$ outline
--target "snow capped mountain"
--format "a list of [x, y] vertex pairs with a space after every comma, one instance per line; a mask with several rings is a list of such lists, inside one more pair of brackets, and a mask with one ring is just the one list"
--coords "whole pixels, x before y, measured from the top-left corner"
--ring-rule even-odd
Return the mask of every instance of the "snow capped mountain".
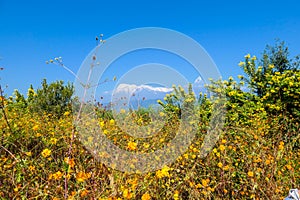
[[134, 93], [139, 93], [145, 91], [151, 92], [155, 94], [164, 93], [168, 93], [172, 91], [173, 90], [172, 88], [160, 87], [155, 87], [148, 85], [144, 85], [126, 84], [123, 83], [119, 85], [118, 86], [115, 90], [114, 89], [113, 96], [118, 96], [121, 94], [126, 94], [126, 96], [136, 94]]
[[173, 91], [173, 89], [172, 88], [162, 87], [156, 87], [148, 85], [143, 85], [127, 84], [121, 83], [123, 84], [118, 85], [116, 89], [113, 91], [112, 95], [112, 99], [113, 101], [126, 100], [130, 100], [149, 99], [161, 99], [167, 94]]
[[[113, 91], [105, 91], [106, 102], [108, 100], [116, 107], [120, 108], [120, 107], [124, 108], [131, 105], [131, 106], [135, 107], [139, 105], [147, 107], [150, 105], [156, 104], [157, 100], [162, 100], [165, 96], [173, 91], [173, 88], [168, 87], [148, 85], [144, 84], [140, 85], [124, 83], [120, 83]], [[205, 92], [204, 81], [200, 76], [196, 78], [192, 84], [193, 91], [197, 96], [201, 92]], [[188, 84], [183, 86], [183, 87], [187, 92]]]
[[[149, 85], [143, 85], [127, 84], [123, 83], [119, 85], [118, 85], [116, 89], [113, 92], [112, 96], [115, 97], [124, 97], [137, 96], [144, 97], [148, 99], [157, 99], [157, 98], [162, 96], [163, 97], [168, 93], [172, 92], [174, 88], [162, 87], [156, 87]], [[199, 75], [192, 84], [194, 90], [195, 89], [204, 88], [204, 83], [201, 77]], [[186, 86], [182, 86], [187, 89], [187, 84]]]
[[194, 84], [194, 85], [199, 84], [199, 85], [204, 83], [201, 77], [199, 76], [195, 79]]
[[164, 99], [165, 95], [172, 92], [174, 88], [162, 87], [156, 87], [149, 85], [143, 85], [127, 84], [123, 83], [118, 85], [112, 93], [111, 98], [112, 104], [116, 110], [121, 108], [126, 109], [126, 107], [132, 107], [136, 108], [140, 106], [147, 107], [151, 105], [158, 104], [155, 102], [159, 99]]
[[197, 95], [201, 92], [206, 92], [205, 84], [203, 80], [199, 75], [194, 81], [192, 84], [192, 88], [193, 88], [195, 94]]

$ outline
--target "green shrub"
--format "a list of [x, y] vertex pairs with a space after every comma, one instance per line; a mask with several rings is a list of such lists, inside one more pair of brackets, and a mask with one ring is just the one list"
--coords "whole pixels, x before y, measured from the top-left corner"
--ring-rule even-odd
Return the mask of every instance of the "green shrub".
[[34, 111], [35, 112], [44, 112], [52, 114], [56, 116], [62, 116], [66, 111], [70, 111], [72, 107], [71, 102], [72, 104], [72, 97], [74, 90], [74, 86], [69, 83], [65, 86], [63, 81], [58, 81], [48, 84], [45, 78], [42, 82], [42, 87], [34, 92], [32, 86], [30, 88], [28, 92], [28, 103], [30, 110]]

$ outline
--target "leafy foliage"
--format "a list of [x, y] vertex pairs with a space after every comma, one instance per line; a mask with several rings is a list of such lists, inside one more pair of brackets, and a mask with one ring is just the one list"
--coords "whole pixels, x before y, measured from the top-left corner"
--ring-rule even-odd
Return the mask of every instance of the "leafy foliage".
[[300, 82], [299, 55], [292, 59], [289, 58], [289, 53], [288, 49], [283, 42], [274, 46], [274, 47], [268, 45], [263, 55], [263, 58], [259, 63], [254, 55], [252, 58], [249, 54], [245, 56], [245, 62], [241, 62], [240, 65], [248, 76], [247, 78], [241, 77], [241, 80], [245, 80], [248, 84], [249, 88], [258, 96], [252, 96], [254, 97], [252, 102], [261, 106], [260, 110], [264, 109], [270, 117], [274, 116], [274, 119], [278, 119], [276, 123], [284, 124], [286, 134], [290, 135], [287, 127], [291, 127], [299, 123], [300, 98], [299, 80]]
[[57, 81], [50, 84], [48, 84], [46, 80], [45, 78], [42, 82], [42, 87], [35, 92], [32, 86], [31, 85], [28, 91], [28, 98], [27, 100], [31, 110], [42, 113], [43, 112], [50, 113], [56, 116], [62, 116], [62, 114], [66, 112], [71, 110], [71, 105], [72, 97], [74, 90], [73, 86], [70, 84], [64, 85], [64, 81]]

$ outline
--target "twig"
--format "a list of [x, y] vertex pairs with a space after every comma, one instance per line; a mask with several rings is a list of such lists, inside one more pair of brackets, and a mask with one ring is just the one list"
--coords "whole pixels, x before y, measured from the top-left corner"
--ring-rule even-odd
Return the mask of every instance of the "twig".
[[19, 161], [10, 151], [3, 146], [1, 144], [1, 148], [2, 148], [7, 152], [17, 161]]

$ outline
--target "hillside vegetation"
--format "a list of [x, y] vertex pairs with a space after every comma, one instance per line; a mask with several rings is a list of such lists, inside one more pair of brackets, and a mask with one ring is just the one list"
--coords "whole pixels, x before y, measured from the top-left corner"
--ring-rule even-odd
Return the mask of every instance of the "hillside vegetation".
[[[298, 57], [291, 59], [287, 47], [282, 43], [278, 43], [274, 46], [268, 46], [260, 59], [248, 54], [239, 65], [245, 73], [235, 79], [231, 77], [227, 80], [215, 80], [207, 87], [214, 94], [224, 94], [227, 100], [225, 104], [226, 110], [225, 123], [220, 136], [207, 156], [201, 157], [200, 151], [209, 126], [213, 110], [213, 98], [204, 94], [193, 94], [191, 86], [187, 92], [180, 86], [174, 87], [174, 92], [166, 96], [164, 101], [160, 101], [161, 111], [146, 109], [119, 111], [122, 116], [131, 116], [135, 124], [142, 126], [151, 122], [149, 115], [154, 112], [167, 119], [162, 125], [162, 129], [152, 138], [134, 138], [121, 129], [110, 111], [95, 105], [98, 124], [108, 139], [123, 149], [134, 152], [152, 152], [169, 143], [174, 137], [182, 119], [181, 115], [183, 111], [195, 117], [192, 122], [196, 136], [187, 150], [172, 163], [156, 171], [144, 173], [128, 173], [118, 171], [98, 161], [82, 141], [93, 141], [92, 137], [82, 138], [73, 122], [78, 116], [71, 114], [80, 108], [79, 101], [72, 97], [74, 89], [72, 85], [59, 81], [49, 84], [45, 79], [38, 90], [30, 86], [26, 97], [16, 90], [13, 97], [6, 96], [1, 89], [0, 107], [0, 199], [140, 199], [144, 200], [157, 199], [275, 199], [281, 199], [288, 194], [288, 189], [300, 187], [300, 81], [300, 74]], [[72, 107], [72, 101], [76, 106]]]

